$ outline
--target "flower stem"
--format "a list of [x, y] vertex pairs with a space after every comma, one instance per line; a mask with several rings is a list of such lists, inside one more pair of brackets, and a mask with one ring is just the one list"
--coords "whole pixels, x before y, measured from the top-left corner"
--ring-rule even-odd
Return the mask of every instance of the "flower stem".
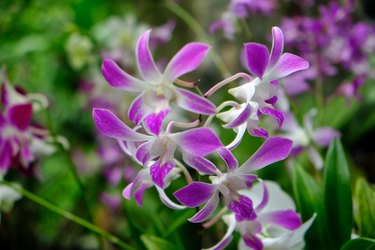
[[63, 217], [68, 220], [73, 222], [81, 226], [102, 237], [115, 244], [123, 249], [128, 249], [134, 250], [135, 248], [119, 239], [119, 238], [106, 231], [105, 231], [91, 223], [78, 216], [71, 213], [53, 204], [41, 197], [21, 187], [9, 182], [5, 181], [0, 181], [0, 183], [6, 185], [11, 188], [18, 192], [23, 196], [54, 213]]
[[[206, 43], [211, 44], [212, 44], [212, 40], [211, 39], [200, 25], [189, 13], [176, 3], [174, 1], [168, 0], [166, 2], [166, 7], [171, 11], [177, 15], [179, 17], [187, 24], [200, 40]], [[209, 54], [210, 56], [217, 68], [224, 77], [228, 77], [230, 74], [230, 72], [226, 66], [222, 61], [218, 53], [213, 49], [211, 49], [211, 53]]]

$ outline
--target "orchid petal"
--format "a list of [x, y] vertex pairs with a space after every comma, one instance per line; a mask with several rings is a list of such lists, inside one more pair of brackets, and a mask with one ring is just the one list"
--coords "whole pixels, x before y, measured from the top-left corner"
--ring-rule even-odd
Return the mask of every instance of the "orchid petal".
[[149, 46], [149, 42], [150, 34], [151, 30], [149, 30], [145, 32], [144, 31], [143, 35], [139, 38], [136, 49], [136, 53], [137, 65], [140, 72], [140, 73], [145, 80], [150, 82], [157, 83], [161, 81], [162, 77], [162, 75], [156, 65], [150, 51]]
[[174, 167], [174, 163], [170, 162], [166, 162], [166, 163], [162, 165], [160, 161], [156, 161], [150, 168], [150, 174], [153, 181], [156, 185], [162, 188], [164, 188], [164, 181], [166, 177], [171, 171]]
[[176, 133], [171, 136], [182, 149], [186, 152], [193, 155], [198, 156], [204, 156], [211, 153], [219, 148], [223, 146], [219, 139], [211, 129], [204, 127], [200, 128], [196, 128], [185, 131], [184, 132]]
[[151, 140], [142, 144], [137, 148], [135, 156], [143, 165], [145, 165], [151, 160], [155, 158], [160, 155], [159, 149], [161, 148], [157, 146], [155, 146], [155, 140]]
[[164, 75], [167, 81], [172, 82], [181, 76], [194, 70], [201, 64], [204, 58], [210, 47], [210, 46], [202, 43], [195, 42], [189, 43], [179, 50], [175, 56], [171, 60], [168, 64], [165, 70]]
[[231, 152], [231, 151], [224, 147], [223, 147], [219, 149], [218, 152], [222, 159], [225, 161], [228, 168], [228, 172], [232, 172], [237, 169], [238, 165], [238, 161], [237, 160]]
[[218, 172], [218, 170], [214, 164], [210, 161], [202, 157], [200, 157], [185, 153], [184, 155], [183, 153], [183, 158], [184, 162], [193, 168], [200, 172], [204, 174], [214, 174]]
[[264, 107], [260, 109], [260, 110], [262, 114], [271, 116], [271, 117], [275, 118], [278, 124], [279, 128], [282, 126], [284, 119], [284, 115], [282, 111], [275, 109], [267, 107]]
[[248, 247], [254, 250], [262, 250], [263, 248], [263, 244], [261, 240], [257, 237], [254, 235], [247, 235], [243, 237], [243, 240], [247, 247]]
[[0, 95], [0, 102], [5, 106], [9, 105], [9, 95], [7, 90], [6, 83], [4, 80], [1, 86]]
[[190, 91], [184, 89], [178, 88], [176, 88], [176, 104], [180, 107], [186, 110], [191, 112], [206, 115], [216, 114], [216, 109], [215, 105], [208, 100]]
[[329, 127], [322, 127], [320, 128], [319, 128], [314, 131], [312, 136], [315, 142], [319, 145], [323, 147], [325, 147], [329, 146], [331, 142], [335, 137], [339, 137], [340, 135], [341, 134], [337, 131], [336, 131]]
[[136, 132], [127, 126], [116, 116], [109, 110], [105, 109], [93, 108], [93, 119], [97, 128], [101, 131], [100, 132], [109, 137], [125, 140], [132, 141], [140, 141], [147, 140], [149, 137]]
[[282, 227], [290, 230], [294, 230], [301, 226], [302, 222], [300, 217], [299, 216], [294, 210], [283, 210], [281, 211], [275, 211], [270, 213], [259, 215], [259, 220], [266, 223], [271, 223]]
[[134, 182], [132, 182], [128, 184], [124, 189], [122, 193], [123, 197], [129, 200], [131, 199], [131, 196], [132, 190], [134, 186]]
[[247, 60], [247, 64], [249, 71], [261, 79], [267, 68], [269, 60], [269, 52], [267, 47], [261, 44], [255, 43], [246, 43], [245, 45], [245, 49]]
[[159, 196], [161, 200], [167, 207], [177, 210], [181, 210], [186, 208], [186, 206], [182, 206], [178, 204], [177, 204], [171, 200], [169, 198], [166, 194], [164, 190], [161, 188], [157, 186], [155, 186], [159, 194]]
[[249, 105], [244, 105], [240, 108], [242, 109], [233, 120], [229, 123], [225, 125], [224, 124], [224, 128], [234, 128], [239, 126], [246, 122], [250, 116], [252, 111]]
[[273, 43], [271, 51], [270, 59], [269, 64], [269, 68], [270, 68], [276, 64], [282, 54], [284, 45], [284, 42], [283, 33], [281, 29], [277, 27], [273, 27], [272, 29]]
[[219, 192], [215, 192], [212, 196], [211, 198], [203, 208], [191, 218], [189, 219], [188, 220], [193, 223], [199, 223], [204, 221], [210, 217], [215, 211], [217, 208], [219, 204], [220, 199], [219, 196]]
[[268, 136], [268, 131], [266, 129], [262, 128], [257, 127], [259, 128], [252, 128], [248, 129], [249, 134], [255, 137], [266, 138], [268, 138], [269, 134]]
[[145, 82], [135, 78], [124, 71], [118, 66], [116, 62], [111, 59], [104, 59], [102, 65], [102, 72], [104, 77], [111, 86], [125, 91], [132, 92], [138, 92], [142, 91], [145, 87]]
[[131, 121], [135, 123], [133, 124], [139, 125], [147, 114], [150, 112], [143, 103], [143, 93], [142, 93], [135, 99], [134, 99], [129, 108], [128, 112], [128, 116]]
[[3, 170], [3, 172], [7, 171], [9, 167], [11, 162], [12, 152], [12, 148], [11, 144], [9, 140], [4, 140], [0, 145], [0, 170]]
[[9, 122], [17, 128], [22, 131], [25, 131], [29, 126], [32, 116], [32, 105], [28, 103], [29, 104], [18, 104], [10, 107], [10, 108], [7, 115], [8, 117]]
[[241, 174], [243, 173], [247, 173], [258, 170], [266, 166], [278, 161], [284, 160], [289, 154], [292, 147], [293, 142], [289, 139], [278, 137], [271, 137], [266, 140], [260, 148], [255, 152], [253, 156], [244, 163], [237, 171], [237, 172]]
[[228, 246], [230, 242], [231, 242], [233, 237], [232, 234], [234, 231], [236, 227], [237, 223], [234, 216], [232, 215], [227, 215], [223, 217], [223, 218], [228, 226], [228, 228], [225, 234], [221, 240], [215, 245], [209, 248], [203, 250], [219, 250], [223, 249], [227, 246]]
[[243, 220], [250, 220], [248, 221], [254, 220], [257, 216], [254, 210], [252, 200], [248, 198], [249, 197], [242, 195], [238, 195], [240, 196], [236, 199], [231, 200], [228, 205], [228, 209], [232, 211], [236, 216], [236, 220], [239, 222]]
[[165, 109], [157, 113], [152, 113], [145, 117], [144, 120], [144, 124], [147, 128], [148, 131], [155, 135], [159, 135], [161, 128], [161, 127], [166, 116], [169, 114], [170, 110], [169, 109]]
[[186, 206], [189, 207], [193, 208], [198, 206], [208, 201], [213, 195], [217, 189], [217, 185], [204, 183], [205, 182], [193, 182], [188, 185], [180, 189], [174, 193], [174, 195], [177, 199], [180, 202]]
[[134, 192], [134, 198], [139, 207], [142, 207], [143, 203], [143, 198], [145, 190], [151, 187], [152, 185], [148, 183], [141, 183], [138, 187]]
[[298, 71], [304, 70], [308, 68], [309, 68], [309, 62], [302, 58], [296, 55], [289, 53], [284, 53], [280, 58], [279, 60], [269, 72], [267, 72], [267, 79], [272, 80], [278, 80]]
[[247, 124], [245, 123], [238, 127], [237, 132], [235, 133], [237, 133], [235, 138], [231, 143], [226, 146], [225, 146], [228, 150], [232, 150], [236, 148], [240, 143], [246, 130]]

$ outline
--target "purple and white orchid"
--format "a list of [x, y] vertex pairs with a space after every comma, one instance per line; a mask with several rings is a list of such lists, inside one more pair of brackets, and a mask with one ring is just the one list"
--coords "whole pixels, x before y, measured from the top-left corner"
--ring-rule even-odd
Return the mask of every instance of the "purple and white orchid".
[[135, 78], [124, 71], [111, 59], [104, 59], [102, 66], [102, 71], [104, 76], [110, 85], [116, 88], [126, 91], [140, 94], [133, 102], [129, 108], [128, 115], [131, 121], [138, 125], [142, 122], [152, 133], [159, 134], [161, 125], [164, 119], [170, 111], [170, 102], [174, 102], [180, 107], [188, 111], [200, 114], [209, 115], [216, 113], [216, 107], [206, 99], [194, 93], [182, 88], [176, 87], [172, 82], [183, 82], [177, 78], [196, 69], [202, 62], [209, 49], [208, 45], [196, 42], [185, 45], [171, 60], [166, 67], [163, 73], [158, 69], [150, 52], [149, 47], [150, 30], [144, 33], [139, 39], [137, 44], [136, 53], [137, 64], [139, 72], [143, 80]]
[[274, 250], [289, 249], [296, 250], [300, 250], [304, 248], [304, 235], [313, 222], [316, 216], [315, 214], [307, 221], [303, 224], [298, 214], [295, 212], [296, 208], [294, 203], [290, 196], [281, 189], [278, 184], [270, 181], [257, 183], [249, 190], [244, 190], [238, 191], [244, 196], [252, 200], [256, 207], [256, 219], [249, 221], [248, 220], [238, 221], [233, 213], [226, 215], [222, 217], [224, 221], [228, 226], [227, 232], [221, 240], [214, 246], [205, 250], [216, 250], [223, 249], [231, 242], [233, 232], [238, 231], [242, 238], [239, 243], [239, 249], [243, 250], [248, 249], [261, 250], [265, 249]]
[[279, 137], [271, 137], [264, 142], [257, 152], [238, 168], [235, 166], [228, 166], [228, 173], [223, 173], [218, 170], [217, 176], [210, 176], [212, 184], [201, 182], [194, 182], [175, 192], [174, 195], [182, 204], [188, 207], [196, 207], [206, 203], [202, 209], [189, 220], [196, 223], [204, 221], [217, 210], [220, 200], [219, 194], [223, 195], [225, 205], [235, 214], [238, 221], [247, 220], [251, 221], [256, 218], [252, 200], [245, 196], [237, 192], [240, 190], [250, 188], [257, 177], [253, 172], [275, 162], [283, 160], [288, 156], [292, 146], [292, 141]]

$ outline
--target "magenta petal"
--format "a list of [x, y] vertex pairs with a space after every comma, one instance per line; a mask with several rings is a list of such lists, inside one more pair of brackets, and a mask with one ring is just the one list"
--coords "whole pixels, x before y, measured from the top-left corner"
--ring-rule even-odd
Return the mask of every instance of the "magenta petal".
[[302, 58], [296, 55], [288, 53], [284, 53], [280, 58], [276, 65], [272, 68], [268, 74], [268, 78], [271, 80], [278, 80], [298, 71], [304, 70], [308, 68], [309, 68], [309, 62]]
[[150, 161], [151, 160], [158, 156], [157, 152], [154, 151], [156, 150], [152, 150], [154, 143], [156, 141], [152, 140], [142, 144], [137, 148], [136, 153], [136, 158], [144, 165]]
[[204, 221], [207, 219], [214, 213], [218, 206], [220, 201], [219, 194], [220, 193], [216, 192], [212, 195], [212, 197], [202, 209], [191, 218], [190, 217], [189, 221], [195, 223], [199, 223]]
[[261, 44], [255, 43], [246, 43], [245, 46], [245, 50], [246, 54], [247, 64], [249, 71], [257, 76], [257, 77], [262, 78], [264, 73], [266, 70], [268, 66], [269, 59], [269, 55], [268, 48], [265, 46]]
[[238, 165], [238, 161], [237, 160], [231, 152], [231, 151], [224, 147], [223, 147], [219, 149], [218, 152], [222, 159], [225, 161], [228, 168], [228, 172], [232, 172], [237, 169]]
[[188, 111], [200, 114], [209, 115], [214, 114], [216, 113], [216, 109], [215, 105], [205, 98], [202, 97], [190, 91], [184, 89], [178, 88], [176, 88], [177, 95], [176, 98], [176, 102], [178, 106]]
[[293, 142], [289, 139], [278, 137], [269, 137], [263, 144], [254, 154], [251, 158], [246, 161], [236, 172], [243, 173], [249, 173], [255, 171], [273, 163], [279, 161], [284, 160], [289, 154], [292, 147]]
[[223, 146], [219, 139], [211, 129], [203, 127], [205, 128], [196, 128], [192, 129], [182, 132], [171, 135], [175, 140], [180, 147], [186, 152], [193, 155], [198, 156], [204, 156], [211, 153], [217, 149]]
[[4, 140], [0, 145], [0, 170], [4, 171], [3, 172], [7, 171], [10, 165], [12, 154], [12, 148], [11, 144], [9, 140]]
[[263, 244], [261, 240], [257, 237], [254, 235], [247, 235], [243, 237], [244, 243], [245, 241], [246, 246], [254, 250], [262, 250], [263, 248]]
[[335, 137], [339, 137], [341, 134], [337, 131], [336, 131], [329, 127], [323, 127], [319, 128], [314, 131], [312, 136], [315, 142], [319, 145], [323, 147], [327, 147]]
[[280, 129], [282, 125], [284, 120], [284, 115], [282, 111], [275, 109], [267, 107], [265, 107], [260, 109], [261, 113], [271, 116], [277, 120], [278, 125]]
[[135, 191], [134, 194], [134, 198], [136, 201], [139, 207], [142, 207], [143, 203], [143, 198], [145, 190], [151, 187], [152, 186], [148, 183], [141, 183]]
[[270, 58], [269, 65], [270, 68], [276, 64], [282, 54], [284, 45], [283, 33], [281, 29], [277, 27], [274, 27], [272, 28], [273, 44], [272, 46]]
[[5, 106], [7, 106], [9, 103], [9, 97], [8, 92], [7, 90], [5, 81], [4, 80], [1, 86], [0, 95], [0, 102]]
[[143, 90], [144, 89], [145, 83], [142, 81], [135, 78], [124, 71], [118, 66], [116, 62], [111, 59], [104, 59], [103, 63], [102, 64], [102, 71], [103, 75], [107, 81], [112, 87], [124, 90], [124, 91], [135, 92], [139, 92]]
[[93, 108], [93, 119], [97, 128], [98, 128], [100, 132], [107, 136], [114, 138], [123, 140], [136, 141], [140, 141], [147, 140], [149, 137], [136, 132], [127, 126], [116, 116], [109, 110], [103, 109]]
[[268, 138], [269, 134], [268, 136], [268, 131], [266, 129], [262, 128], [251, 128], [253, 129], [249, 129], [249, 134], [256, 137], [264, 138]]
[[123, 197], [129, 200], [131, 199], [131, 195], [134, 184], [133, 182], [129, 184], [128, 184], [124, 189], [122, 193]]
[[152, 113], [145, 117], [144, 121], [144, 125], [148, 128], [149, 131], [155, 135], [159, 135], [161, 128], [162, 125], [165, 118], [168, 114], [171, 111], [168, 109], [164, 109], [166, 110], [163, 110], [158, 113]]
[[10, 123], [19, 129], [19, 130], [23, 131], [27, 129], [30, 123], [32, 115], [32, 105], [30, 104], [20, 104], [12, 106], [11, 107], [8, 112], [7, 117]]
[[184, 162], [193, 168], [200, 172], [204, 174], [214, 174], [218, 172], [218, 170], [214, 164], [210, 161], [202, 157], [199, 157], [192, 155], [184, 153], [183, 158]]
[[269, 194], [268, 189], [264, 181], [261, 181], [261, 183], [263, 187], [263, 195], [262, 199], [258, 205], [257, 206], [255, 210], [257, 213], [263, 209], [268, 204], [269, 198]]
[[168, 174], [174, 167], [174, 163], [170, 162], [168, 162], [162, 165], [160, 164], [161, 162], [160, 161], [156, 161], [150, 168], [150, 174], [153, 181], [156, 185], [162, 188], [164, 188], [164, 182], [165, 178]]
[[294, 230], [301, 226], [302, 224], [301, 218], [299, 216], [295, 211], [291, 210], [282, 210], [284, 211], [279, 211], [271, 212], [267, 214], [263, 214], [261, 217], [262, 221], [275, 224], [290, 230]]
[[252, 200], [246, 196], [242, 195], [239, 195], [239, 198], [234, 200], [234, 199], [230, 201], [228, 205], [228, 209], [232, 211], [236, 216], [236, 220], [240, 222], [240, 221], [245, 220], [254, 220], [257, 216], [254, 210]]
[[212, 197], [215, 192], [217, 188], [217, 185], [204, 183], [205, 182], [193, 182], [188, 185], [180, 189], [174, 193], [174, 195], [178, 201], [182, 203], [184, 205], [193, 208], [198, 206], [206, 202]]
[[151, 30], [147, 30], [149, 31], [144, 32], [142, 36], [139, 38], [136, 49], [136, 55], [138, 66], [140, 73], [145, 80], [153, 82], [160, 82], [162, 75], [156, 65], [150, 51], [149, 46], [149, 39]]
[[172, 82], [181, 76], [194, 70], [201, 64], [204, 58], [210, 47], [210, 46], [202, 43], [194, 42], [186, 45], [182, 48], [177, 53], [171, 60], [167, 66], [165, 70], [164, 77], [171, 82]]
[[271, 106], [275, 106], [275, 105], [278, 100], [278, 97], [276, 96], [274, 96], [269, 99], [264, 101], [267, 103], [273, 105]]
[[245, 105], [243, 108], [242, 112], [232, 121], [223, 127], [228, 128], [234, 128], [239, 126], [246, 122], [251, 114], [251, 109], [249, 105]]
[[128, 111], [128, 115], [129, 119], [137, 125], [139, 125], [147, 114], [147, 110], [146, 109], [143, 105], [143, 93], [142, 93], [135, 99], [133, 101], [130, 106]]

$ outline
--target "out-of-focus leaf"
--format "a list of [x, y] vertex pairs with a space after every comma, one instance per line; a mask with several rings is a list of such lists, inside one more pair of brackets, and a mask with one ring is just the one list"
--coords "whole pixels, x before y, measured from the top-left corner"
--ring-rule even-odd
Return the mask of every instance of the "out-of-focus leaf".
[[361, 236], [366, 237], [375, 238], [375, 191], [367, 182], [364, 178], [359, 178], [356, 183], [355, 192], [355, 196], [357, 208], [356, 213], [356, 220], [359, 230]]
[[148, 250], [173, 250], [177, 249], [175, 245], [161, 238], [157, 237], [153, 235], [147, 235], [143, 234], [142, 236], [141, 234], [141, 239], [144, 244]]
[[178, 217], [176, 218], [172, 224], [168, 226], [168, 230], [163, 234], [163, 236], [167, 236], [172, 233], [181, 226], [186, 223], [187, 223], [187, 219], [193, 216], [195, 212], [194, 210], [188, 210], [186, 211]]
[[349, 241], [340, 249], [343, 250], [375, 250], [375, 241], [374, 239], [362, 238], [358, 238]]
[[321, 188], [317, 182], [300, 166], [296, 164], [292, 171], [292, 176], [293, 188], [295, 199], [297, 204], [298, 210], [301, 214], [303, 222], [310, 219], [313, 214], [317, 212], [317, 217], [309, 230], [306, 234], [305, 238], [306, 240], [306, 247], [309, 249], [332, 249], [329, 243], [327, 228], [325, 219]]
[[346, 241], [350, 239], [353, 223], [353, 215], [352, 196], [350, 182], [350, 176], [348, 166], [342, 146], [340, 141], [336, 137], [329, 147], [325, 161], [324, 172], [324, 181], [323, 185], [324, 189], [324, 204], [328, 230], [330, 238], [336, 249], [340, 248]]

